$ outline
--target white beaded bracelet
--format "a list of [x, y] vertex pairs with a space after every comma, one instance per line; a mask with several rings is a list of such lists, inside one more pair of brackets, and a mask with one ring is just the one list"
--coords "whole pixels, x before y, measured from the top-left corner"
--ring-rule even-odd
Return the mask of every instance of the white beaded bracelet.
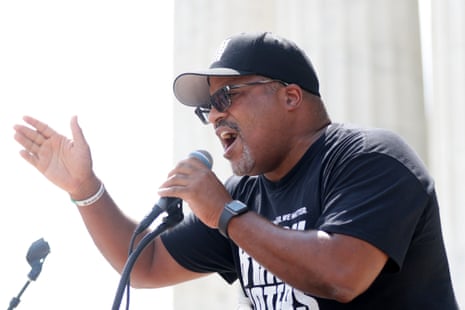
[[97, 192], [93, 195], [86, 199], [82, 200], [77, 200], [71, 199], [71, 201], [79, 207], [83, 207], [88, 206], [94, 203], [100, 199], [103, 195], [105, 191], [105, 188], [103, 183], [102, 182]]

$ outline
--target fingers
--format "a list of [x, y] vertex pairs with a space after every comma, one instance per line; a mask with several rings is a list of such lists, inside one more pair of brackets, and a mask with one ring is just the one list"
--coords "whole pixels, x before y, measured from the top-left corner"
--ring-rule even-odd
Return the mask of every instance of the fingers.
[[28, 127], [21, 125], [16, 125], [15, 128], [16, 132], [20, 133], [24, 138], [34, 142], [40, 145], [44, 142], [46, 138], [39, 132]]
[[24, 147], [27, 152], [33, 153], [37, 153], [41, 145], [45, 142], [45, 137], [40, 133], [25, 126], [17, 125], [15, 127], [16, 133], [14, 137], [16, 141]]
[[193, 197], [197, 195], [201, 192], [200, 188], [209, 184], [214, 183], [215, 178], [211, 170], [206, 167], [202, 162], [194, 158], [189, 158], [179, 162], [174, 169], [169, 172], [167, 180], [159, 187], [158, 194], [161, 196], [171, 196], [184, 198], [186, 201], [188, 197]]
[[189, 184], [189, 179], [192, 179], [193, 170], [190, 164], [187, 163], [187, 159], [178, 163], [175, 168], [168, 173], [167, 179], [161, 186], [158, 191], [159, 195], [174, 194], [178, 194], [182, 190]]
[[160, 195], [164, 196], [165, 195], [176, 195], [180, 193], [178, 192], [185, 190], [187, 185], [189, 185], [190, 181], [189, 181], [191, 178], [189, 174], [178, 172], [171, 171], [167, 179], [160, 187], [158, 191]]
[[56, 132], [52, 129], [46, 124], [32, 117], [28, 116], [24, 116], [23, 119], [26, 123], [32, 126], [39, 133], [46, 139], [50, 138]]
[[34, 118], [26, 115], [23, 119], [30, 126], [20, 125], [15, 125], [14, 128], [15, 132], [14, 139], [25, 148], [20, 151], [20, 155], [27, 161], [31, 164], [37, 167], [40, 162], [40, 157], [49, 149], [43, 147], [47, 141], [57, 135], [56, 132], [49, 127], [45, 123], [41, 122]]
[[36, 156], [29, 152], [25, 150], [21, 150], [20, 153], [21, 157], [23, 158], [32, 165], [35, 166], [36, 166], [38, 160]]
[[189, 175], [195, 172], [212, 171], [207, 167], [199, 160], [193, 157], [191, 157], [178, 162], [178, 163], [174, 169], [168, 174], [168, 177], [170, 177], [174, 174]]
[[177, 191], [181, 190], [186, 189], [186, 186], [190, 186], [195, 185], [204, 181], [207, 174], [212, 171], [208, 169], [197, 159], [189, 158], [179, 162], [174, 169], [169, 172], [166, 180], [160, 188], [165, 191], [169, 188], [170, 190]]
[[31, 163], [35, 160], [37, 155], [40, 150], [40, 147], [44, 144], [46, 140], [52, 137], [52, 136], [57, 133], [46, 124], [34, 118], [29, 116], [24, 116], [24, 121], [32, 127], [20, 125], [13, 126], [16, 132], [14, 137], [17, 142], [23, 146], [26, 152], [30, 153], [29, 156], [24, 152], [20, 155]]
[[14, 128], [16, 132], [15, 136], [15, 140], [21, 144], [28, 152], [37, 153], [40, 148], [45, 141], [55, 134], [55, 131], [53, 130], [44, 123], [39, 121], [36, 119], [29, 116], [25, 116], [23, 120], [33, 128], [22, 125], [16, 125]]

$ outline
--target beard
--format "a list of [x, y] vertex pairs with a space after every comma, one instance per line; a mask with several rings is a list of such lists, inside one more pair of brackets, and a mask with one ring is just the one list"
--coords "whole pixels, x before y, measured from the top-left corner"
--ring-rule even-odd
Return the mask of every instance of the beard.
[[232, 169], [234, 174], [238, 176], [251, 175], [252, 170], [255, 165], [255, 160], [252, 155], [248, 146], [244, 144], [243, 147], [243, 152], [241, 158], [236, 162], [231, 164]]

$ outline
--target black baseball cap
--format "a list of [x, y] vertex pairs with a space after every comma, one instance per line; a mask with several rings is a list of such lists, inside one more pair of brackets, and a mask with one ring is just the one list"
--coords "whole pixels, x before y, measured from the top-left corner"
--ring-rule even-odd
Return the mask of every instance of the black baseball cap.
[[260, 33], [241, 33], [225, 39], [217, 52], [216, 58], [208, 69], [183, 73], [176, 77], [173, 84], [173, 90], [176, 98], [182, 103], [189, 106], [208, 106], [210, 96], [208, 78], [212, 76], [222, 76], [226, 77], [233, 76], [259, 75], [293, 84], [297, 84], [304, 89], [316, 96], [320, 96], [318, 79], [312, 64], [306, 53], [293, 42], [269, 32]]

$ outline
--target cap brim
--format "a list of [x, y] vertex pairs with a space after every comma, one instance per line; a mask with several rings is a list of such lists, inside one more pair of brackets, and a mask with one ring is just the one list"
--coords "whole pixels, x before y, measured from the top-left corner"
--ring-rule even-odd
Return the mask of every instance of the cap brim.
[[176, 77], [173, 84], [173, 89], [175, 97], [182, 103], [189, 106], [203, 106], [208, 107], [210, 95], [209, 88], [208, 77], [215, 76], [237, 76], [250, 75], [254, 73], [240, 71], [229, 68], [213, 68], [205, 70], [182, 73]]

